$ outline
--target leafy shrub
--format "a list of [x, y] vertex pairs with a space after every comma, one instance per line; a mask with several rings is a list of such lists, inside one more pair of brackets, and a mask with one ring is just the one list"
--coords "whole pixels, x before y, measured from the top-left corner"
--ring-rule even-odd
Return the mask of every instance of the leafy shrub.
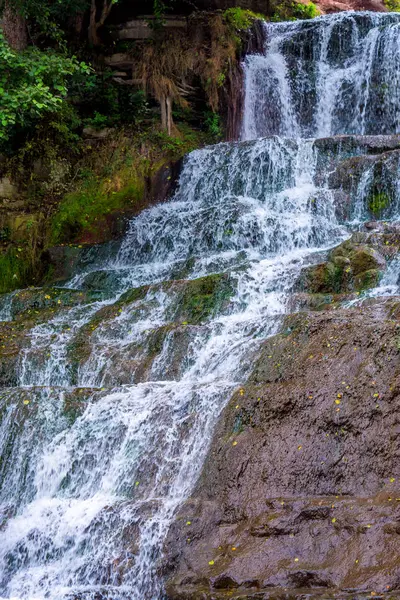
[[53, 113], [58, 111], [62, 108], [68, 89], [69, 80], [79, 72], [89, 72], [89, 67], [84, 63], [80, 63], [74, 58], [68, 58], [49, 50], [42, 52], [36, 48], [30, 48], [23, 52], [17, 52], [11, 49], [0, 29], [0, 145], [5, 143], [13, 133], [14, 128], [29, 129], [47, 113]]
[[48, 201], [65, 192], [70, 181], [71, 163], [80, 156], [82, 149], [82, 141], [80, 133], [82, 123], [75, 109], [65, 100], [57, 112], [45, 114], [31, 129], [20, 132], [13, 131], [14, 135], [7, 143], [8, 154], [12, 156], [8, 160], [9, 169], [15, 181], [27, 192], [29, 201], [36, 203], [42, 201], [45, 196]]
[[219, 140], [222, 136], [222, 131], [220, 121], [220, 116], [214, 112], [208, 111], [205, 116], [205, 120], [204, 122], [207, 132], [214, 138]]
[[16, 12], [23, 16], [29, 23], [29, 30], [30, 38], [36, 44], [46, 41], [55, 42], [58, 47], [65, 47], [65, 31], [70, 28], [74, 16], [83, 13], [90, 5], [90, 0], [8, 0], [8, 2]]
[[277, 5], [275, 12], [271, 20], [275, 22], [284, 21], [312, 19], [320, 15], [320, 13], [317, 7], [313, 2], [309, 2], [306, 4], [299, 2], [283, 2]]
[[249, 10], [246, 10], [239, 7], [233, 7], [224, 11], [223, 15], [226, 23], [231, 26], [238, 31], [244, 31], [249, 29], [252, 25], [255, 19], [263, 18], [263, 15], [258, 15]]
[[92, 127], [97, 130], [100, 130], [106, 127], [110, 124], [110, 120], [108, 116], [102, 114], [96, 111], [95, 110], [93, 117], [89, 118], [86, 120], [86, 124]]
[[81, 74], [75, 78], [69, 92], [75, 103], [79, 105], [81, 114], [87, 124], [100, 129], [106, 126], [116, 126], [122, 124], [132, 123], [137, 124], [147, 115], [147, 101], [143, 91], [132, 90], [131, 86], [122, 86], [113, 81], [111, 71], [107, 71], [100, 74], [92, 73], [88, 76]]

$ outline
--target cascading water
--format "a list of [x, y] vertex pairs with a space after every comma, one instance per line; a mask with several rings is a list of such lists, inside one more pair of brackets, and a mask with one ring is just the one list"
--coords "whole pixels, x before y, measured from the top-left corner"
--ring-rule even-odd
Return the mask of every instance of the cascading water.
[[243, 139], [252, 139], [263, 136], [276, 135], [291, 137], [323, 137], [346, 133], [366, 135], [392, 134], [400, 131], [400, 73], [398, 67], [400, 60], [400, 15], [396, 14], [345, 12], [301, 23], [295, 22], [272, 24], [265, 23], [266, 46], [264, 55], [249, 56], [246, 61], [245, 106], [242, 133]]
[[[162, 597], [162, 579], [158, 573], [163, 541], [177, 506], [189, 495], [199, 474], [217, 417], [233, 390], [245, 380], [260, 342], [279, 328], [301, 267], [350, 236], [342, 215], [343, 189], [334, 182], [344, 163], [373, 152], [374, 142], [357, 136], [326, 140], [300, 139], [304, 132], [343, 133], [357, 133], [389, 131], [400, 102], [383, 109], [379, 122], [365, 106], [365, 84], [359, 83], [346, 94], [361, 64], [400, 41], [398, 16], [361, 14], [325, 17], [312, 22], [268, 25], [266, 56], [247, 58], [244, 136], [256, 138], [265, 133], [298, 133], [298, 139], [270, 138], [215, 146], [192, 152], [186, 159], [176, 194], [166, 203], [147, 210], [134, 219], [118, 250], [78, 271], [65, 289], [98, 294], [94, 301], [77, 305], [30, 330], [30, 343], [20, 355], [18, 386], [0, 391], [2, 418], [0, 432], [0, 593], [3, 598], [32, 599], [72, 599], [155, 600]], [[347, 191], [348, 218], [359, 221], [367, 217], [365, 199], [373, 188], [375, 164], [361, 162]], [[319, 88], [328, 75], [337, 78], [341, 72], [340, 108], [323, 125], [317, 116], [326, 93]], [[393, 199], [386, 218], [398, 211], [398, 161], [394, 149], [379, 163]], [[297, 106], [300, 82], [314, 99], [315, 110], [307, 115]], [[13, 319], [15, 295], [9, 295], [2, 309], [3, 318]], [[348, 114], [355, 96], [364, 114], [360, 122]], [[309, 90], [308, 69], [326, 76], [315, 79], [318, 90]], [[193, 292], [206, 289], [201, 300], [193, 302]], [[371, 90], [375, 84], [372, 66], [367, 84]], [[299, 78], [293, 77], [292, 64], [298, 64]], [[274, 100], [278, 100], [274, 115], [270, 110]], [[390, 138], [388, 148], [400, 143]]]

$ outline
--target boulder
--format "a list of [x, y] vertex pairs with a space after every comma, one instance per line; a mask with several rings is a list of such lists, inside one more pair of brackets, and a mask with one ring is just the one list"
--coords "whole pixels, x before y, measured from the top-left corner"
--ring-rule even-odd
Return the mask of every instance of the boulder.
[[327, 261], [319, 264], [310, 266], [303, 269], [296, 286], [299, 291], [315, 294], [342, 294], [360, 291], [373, 287], [377, 284], [382, 273], [386, 269], [387, 261], [394, 257], [400, 246], [400, 232], [396, 225], [388, 225], [379, 232], [357, 232], [348, 240], [336, 247], [328, 253]]

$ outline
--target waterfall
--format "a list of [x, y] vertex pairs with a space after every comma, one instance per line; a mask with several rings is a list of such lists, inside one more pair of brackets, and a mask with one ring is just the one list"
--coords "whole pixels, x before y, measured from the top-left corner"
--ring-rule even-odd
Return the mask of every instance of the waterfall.
[[400, 131], [400, 48], [399, 44], [400, 14], [344, 12], [304, 22], [264, 23], [266, 46], [264, 55], [248, 56], [245, 66], [245, 108], [242, 131], [242, 139], [252, 139], [263, 136], [274, 135], [293, 137], [323, 137], [346, 133], [366, 135], [392, 134]]
[[[61, 310], [29, 330], [29, 341], [19, 355], [16, 386], [0, 388], [0, 597], [4, 599], [159, 600], [164, 596], [160, 571], [163, 541], [178, 506], [189, 496], [201, 470], [217, 418], [233, 391], [245, 381], [262, 340], [279, 331], [301, 268], [320, 259], [325, 251], [351, 236], [348, 222], [367, 220], [366, 198], [375, 184], [374, 141], [362, 135], [398, 132], [399, 90], [393, 65], [399, 54], [400, 16], [350, 13], [298, 23], [268, 24], [265, 55], [246, 58], [246, 96], [242, 142], [220, 144], [195, 151], [186, 156], [176, 193], [168, 201], [145, 210], [133, 219], [119, 247], [93, 254], [59, 293], [96, 294], [93, 299]], [[397, 137], [390, 136], [379, 143], [390, 150], [378, 164], [392, 198], [384, 218], [395, 218], [399, 212]], [[4, 296], [1, 315], [12, 322], [16, 315], [18, 294]], [[348, 188], [343, 189], [341, 174], [348, 162], [359, 158]], [[386, 82], [389, 92], [377, 107], [377, 87]], [[334, 134], [355, 134], [331, 139], [304, 139]]]

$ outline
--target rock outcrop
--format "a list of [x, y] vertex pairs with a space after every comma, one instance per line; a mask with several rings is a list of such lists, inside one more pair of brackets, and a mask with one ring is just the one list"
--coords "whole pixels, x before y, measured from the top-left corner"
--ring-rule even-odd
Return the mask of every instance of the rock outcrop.
[[352, 308], [295, 314], [287, 318], [281, 333], [265, 341], [248, 382], [236, 392], [223, 412], [198, 484], [191, 498], [182, 506], [170, 531], [166, 545], [167, 596], [169, 600], [189, 600], [300, 598], [331, 598], [398, 597], [400, 590], [400, 501], [399, 434], [400, 412], [400, 298], [370, 300]]
[[342, 294], [352, 292], [359, 292], [375, 286], [386, 269], [387, 261], [391, 261], [400, 249], [400, 230], [397, 225], [370, 223], [366, 224], [374, 231], [362, 231], [354, 233], [350, 239], [339, 245], [329, 252], [326, 261], [304, 268], [297, 284], [298, 290], [313, 294]]

